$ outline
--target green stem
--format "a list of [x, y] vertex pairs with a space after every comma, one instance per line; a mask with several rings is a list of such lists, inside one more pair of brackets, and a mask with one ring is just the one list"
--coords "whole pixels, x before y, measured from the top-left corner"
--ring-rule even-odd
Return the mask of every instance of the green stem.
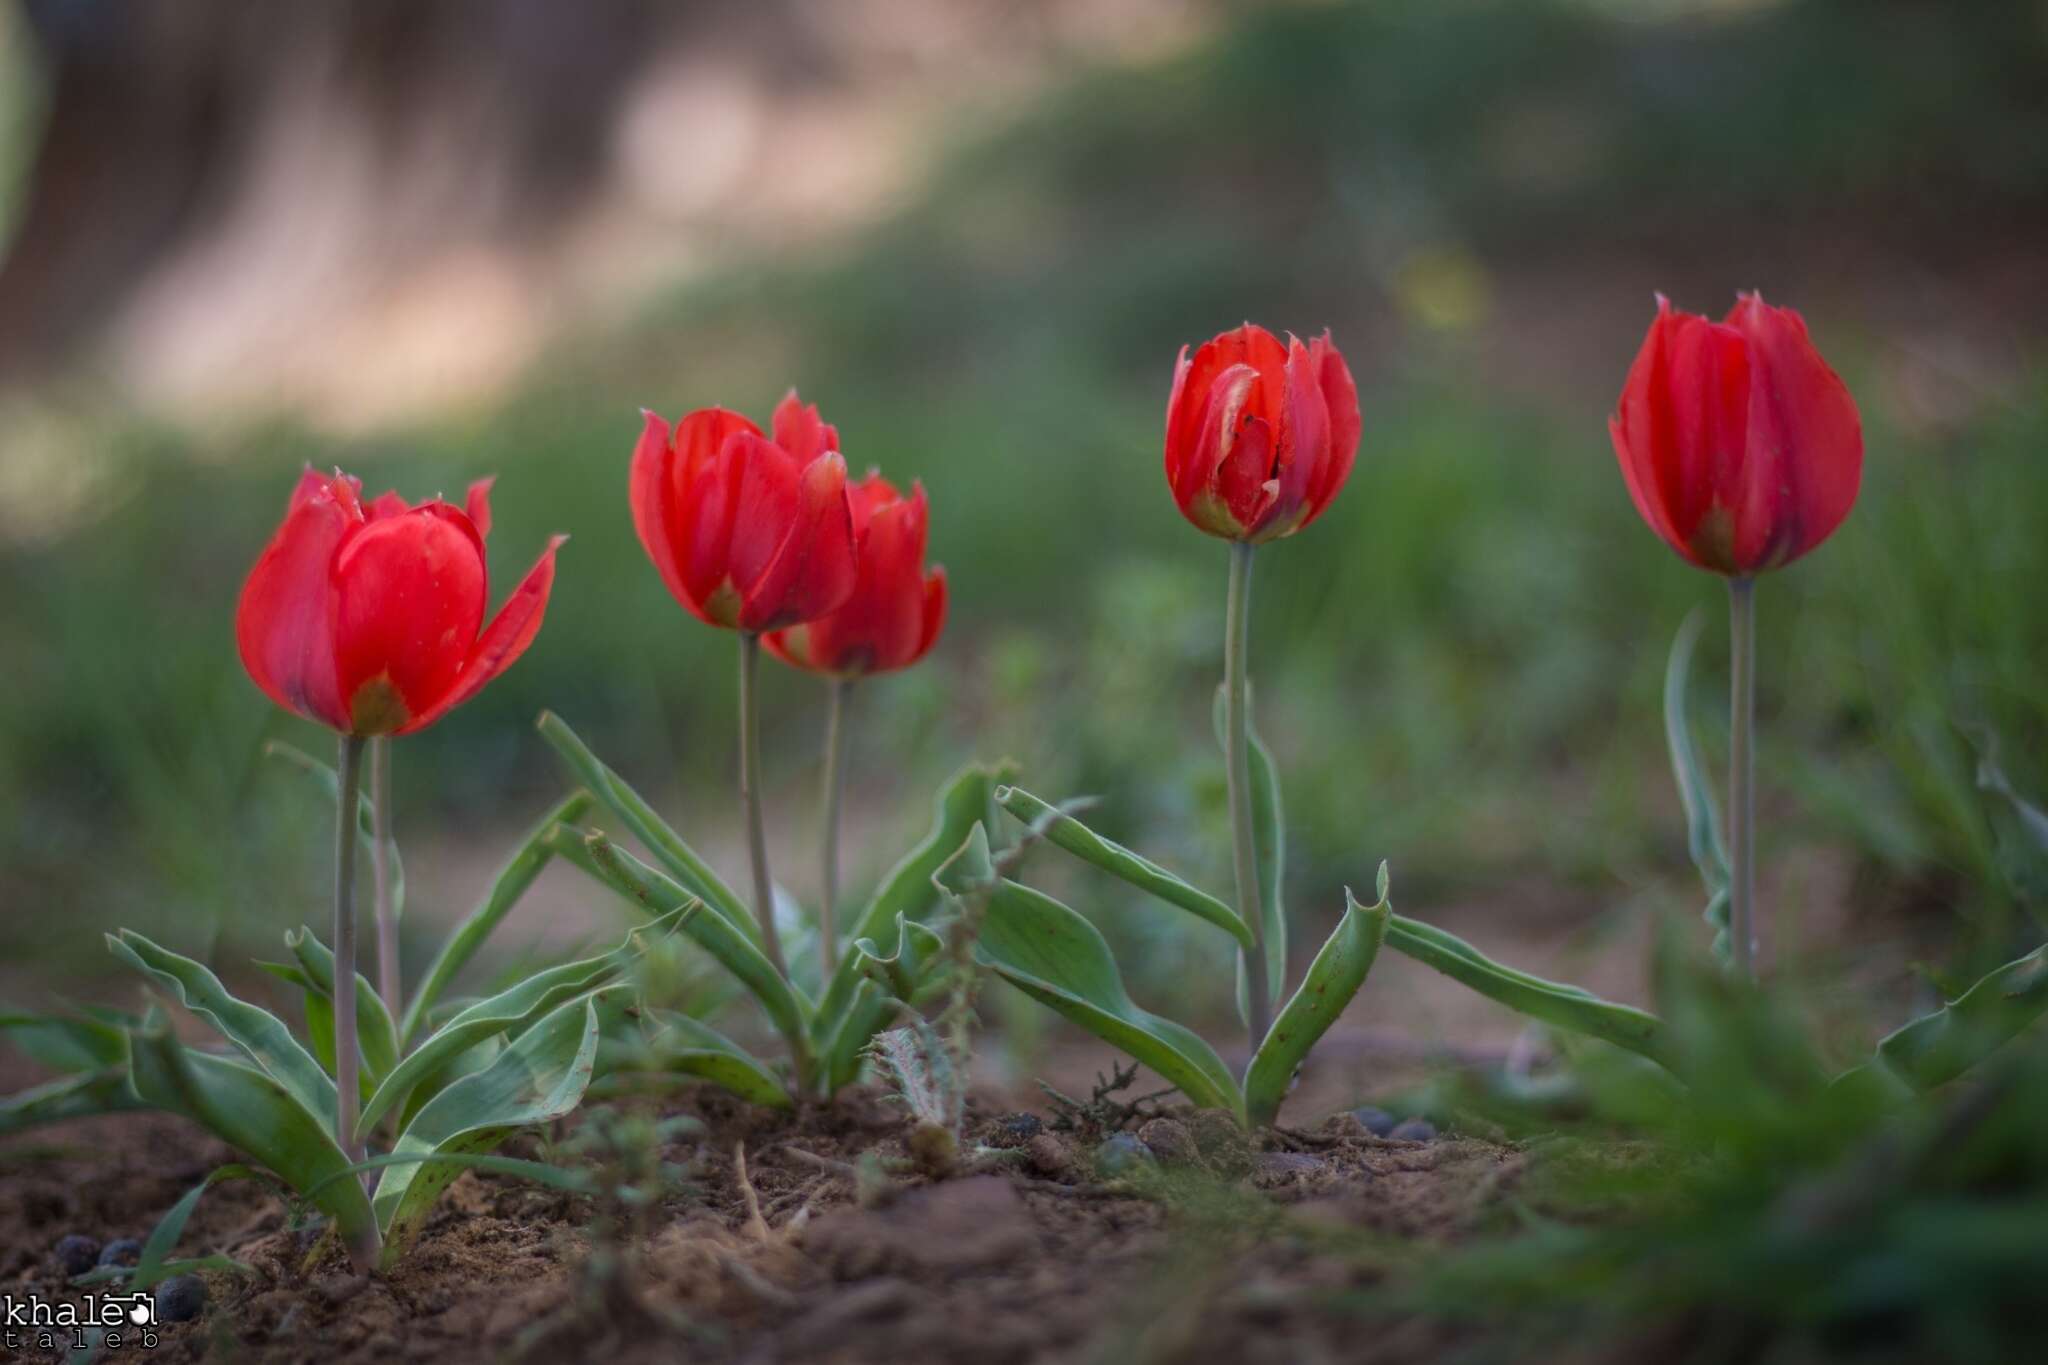
[[390, 786], [390, 738], [381, 736], [369, 740], [369, 760], [372, 809], [372, 861], [374, 917], [377, 939], [379, 995], [394, 1018], [403, 1016], [401, 963], [391, 875], [392, 817]]
[[758, 633], [740, 632], [740, 669], [739, 722], [741, 735], [740, 790], [747, 828], [755, 894], [755, 910], [765, 953], [777, 972], [786, 982], [790, 979], [776, 929], [772, 879], [770, 873], [760, 793], [758, 686], [760, 646]]
[[1755, 800], [1754, 777], [1755, 654], [1754, 579], [1746, 577], [1730, 578], [1731, 685], [1730, 840], [1731, 877], [1730, 896], [1730, 932], [1735, 970], [1742, 979], [1755, 979]]
[[1252, 944], [1243, 954], [1247, 993], [1247, 1022], [1251, 1050], [1255, 1055], [1269, 1028], [1270, 1012], [1262, 899], [1257, 870], [1249, 771], [1248, 696], [1249, 603], [1253, 546], [1245, 542], [1233, 543], [1227, 603], [1225, 654], [1227, 787], [1232, 828], [1237, 909], [1251, 930]]
[[[355, 866], [364, 738], [345, 734], [340, 739], [338, 808], [336, 825], [333, 940], [333, 1019], [335, 1050], [336, 1109], [335, 1130], [337, 1140], [351, 1164], [362, 1159], [362, 1146], [354, 1137], [360, 1097], [359, 1052], [356, 1007], [356, 919], [354, 901]], [[350, 1247], [360, 1265], [367, 1251], [373, 1258], [375, 1248]]]
[[821, 966], [821, 979], [830, 979], [836, 966], [837, 956], [836, 906], [839, 892], [838, 872], [839, 832], [845, 775], [845, 761], [848, 738], [845, 717], [852, 687], [851, 679], [835, 678], [829, 683], [829, 693], [824, 778], [824, 821], [821, 856], [822, 894], [819, 923]]

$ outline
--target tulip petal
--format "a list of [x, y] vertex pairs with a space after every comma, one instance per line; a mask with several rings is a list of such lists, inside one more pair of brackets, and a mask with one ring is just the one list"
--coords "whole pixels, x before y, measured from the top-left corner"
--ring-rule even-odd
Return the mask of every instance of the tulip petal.
[[460, 674], [475, 642], [485, 603], [486, 579], [481, 543], [466, 515], [444, 504], [430, 502], [405, 515], [371, 522], [349, 539], [333, 562], [334, 655], [340, 695], [354, 734], [377, 734], [397, 730], [445, 696]]
[[465, 512], [475, 527], [479, 536], [487, 539], [491, 528], [491, 513], [489, 497], [496, 475], [490, 475], [475, 480], [466, 491]]
[[330, 489], [334, 479], [309, 474], [292, 496], [291, 510], [245, 581], [238, 603], [236, 622], [237, 645], [246, 670], [262, 691], [287, 710], [345, 732], [349, 727], [337, 679], [330, 595], [331, 569], [337, 554], [357, 524]]
[[1746, 568], [1772, 568], [1800, 557], [1825, 540], [1845, 519], [1858, 494], [1863, 458], [1860, 416], [1846, 386], [1813, 346], [1802, 318], [1794, 309], [1769, 307], [1756, 293], [1742, 297], [1726, 321], [1747, 339], [1756, 376], [1747, 415], [1748, 461], [1736, 523], [1735, 557]]
[[1317, 376], [1317, 386], [1326, 409], [1329, 434], [1328, 453], [1308, 485], [1308, 511], [1295, 529], [1303, 529], [1320, 516], [1343, 488], [1353, 468], [1362, 430], [1362, 419], [1355, 383], [1344, 359], [1326, 332], [1310, 344], [1310, 359]]
[[[843, 606], [855, 588], [858, 564], [843, 459], [835, 452], [827, 452], [803, 468], [797, 482], [794, 514], [787, 533], [757, 575], [742, 575], [740, 547], [736, 542], [734, 582], [743, 585], [745, 597], [739, 628], [757, 632], [817, 619]], [[760, 463], [762, 449], [782, 453], [765, 442], [754, 451], [754, 463]]]
[[942, 631], [947, 612], [948, 600], [948, 580], [943, 566], [934, 565], [926, 577], [922, 631], [916, 651], [906, 663], [913, 663], [921, 659], [931, 650]]
[[670, 466], [674, 456], [670, 427], [656, 412], [643, 410], [643, 429], [632, 456], [629, 483], [629, 502], [637, 537], [672, 595], [687, 605], [688, 597], [676, 558], [676, 543], [670, 519], [672, 478]]
[[1658, 314], [1633, 365], [1609, 430], [1633, 500], [1647, 523], [1689, 562], [1721, 572], [1736, 572], [1734, 521], [1743, 487], [1751, 377], [1748, 343], [1736, 329], [1675, 310], [1660, 296]]
[[776, 406], [771, 419], [773, 441], [801, 465], [807, 465], [823, 452], [840, 448], [836, 427], [823, 422], [817, 406], [803, 403], [793, 387]]
[[542, 555], [476, 641], [455, 682], [443, 696], [406, 722], [396, 733], [412, 733], [433, 723], [455, 707], [469, 699], [521, 657], [540, 629], [553, 584], [556, 552], [567, 536], [558, 535], [551, 537]]
[[672, 553], [682, 589], [678, 596], [695, 615], [712, 624], [732, 627], [738, 606], [732, 563], [735, 538], [747, 524], [742, 518], [743, 470], [735, 461], [735, 443], [761, 438], [759, 429], [746, 417], [717, 408], [692, 412], [678, 426], [667, 494]]
[[1309, 513], [1308, 496], [1310, 487], [1330, 458], [1331, 438], [1328, 408], [1320, 388], [1320, 377], [1306, 344], [1290, 338], [1271, 474], [1274, 487], [1270, 505], [1251, 528], [1254, 538], [1265, 539], [1293, 533]]

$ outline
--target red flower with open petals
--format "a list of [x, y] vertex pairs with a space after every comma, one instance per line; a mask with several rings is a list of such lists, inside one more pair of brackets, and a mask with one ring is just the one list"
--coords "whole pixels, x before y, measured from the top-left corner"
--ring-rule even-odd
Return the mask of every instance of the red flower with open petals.
[[850, 503], [858, 552], [857, 580], [851, 599], [828, 616], [764, 635], [764, 645], [785, 663], [817, 673], [847, 678], [902, 669], [920, 660], [931, 648], [943, 627], [948, 587], [943, 567], [924, 568], [928, 523], [927, 496], [917, 483], [907, 500], [876, 471], [851, 489]]
[[659, 415], [648, 411], [632, 463], [630, 501], [638, 537], [673, 595], [691, 612], [709, 624], [757, 634], [811, 621], [837, 610], [854, 592], [856, 577], [856, 548], [843, 459], [839, 453], [837, 432], [791, 390], [774, 411], [772, 440], [744, 416], [718, 408], [694, 410], [671, 429]]
[[484, 539], [489, 527], [489, 478], [472, 485], [463, 510], [436, 499], [412, 507], [394, 491], [363, 504], [358, 479], [308, 470], [293, 493], [285, 519], [244, 583], [237, 611], [237, 643], [248, 674], [278, 705], [343, 733], [359, 736], [409, 733], [426, 727], [480, 690], [522, 654], [539, 629], [553, 580], [555, 551], [565, 537], [556, 536], [489, 626], [482, 627], [488, 592]]
[[1204, 532], [1231, 540], [1259, 543], [1290, 535], [1306, 527], [1326, 509], [1349, 477], [1362, 428], [1355, 386], [1343, 358], [1326, 333], [1307, 344], [1291, 336], [1285, 345], [1264, 329], [1248, 323], [1202, 345], [1191, 358], [1183, 347], [1176, 369], [1167, 418], [1164, 466], [1175, 501], [1189, 521]]
[[1863, 452], [1859, 414], [1845, 385], [1815, 349], [1797, 311], [1769, 306], [1754, 293], [1742, 296], [1723, 322], [1674, 310], [1663, 296], [1609, 425], [1612, 442], [1634, 504], [1647, 524], [1688, 562], [1724, 575], [1743, 576], [1789, 564], [1821, 544], [1848, 515], [1859, 489]]

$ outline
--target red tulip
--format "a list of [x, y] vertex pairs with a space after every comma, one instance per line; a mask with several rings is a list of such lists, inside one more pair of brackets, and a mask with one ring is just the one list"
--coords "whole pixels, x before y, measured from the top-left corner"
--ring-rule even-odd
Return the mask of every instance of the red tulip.
[[856, 589], [856, 554], [853, 520], [836, 430], [791, 391], [774, 410], [772, 440], [744, 416], [714, 407], [691, 412], [671, 430], [659, 416], [649, 411], [632, 464], [630, 498], [638, 536], [674, 597], [706, 623], [756, 633], [813, 621], [841, 607]]
[[1741, 296], [1724, 323], [1674, 310], [1664, 296], [1608, 426], [1634, 505], [1650, 527], [1689, 562], [1737, 578], [1788, 564], [1821, 544], [1845, 518], [1858, 494], [1863, 448], [1858, 411], [1844, 384], [1817, 352], [1797, 311], [1768, 306], [1756, 293]]
[[1183, 347], [1176, 370], [1166, 424], [1165, 469], [1175, 500], [1186, 518], [1201, 530], [1231, 540], [1259, 543], [1293, 534], [1318, 517], [1346, 483], [1362, 429], [1355, 386], [1343, 359], [1326, 334], [1306, 344], [1290, 336], [1286, 346], [1264, 329], [1247, 323], [1202, 345], [1191, 360]]
[[881, 474], [872, 472], [851, 490], [853, 527], [858, 547], [858, 575], [852, 598], [830, 615], [764, 636], [768, 650], [793, 666], [836, 677], [853, 677], [905, 668], [921, 659], [936, 641], [946, 613], [947, 585], [943, 567], [924, 570], [928, 516], [926, 492], [916, 483], [907, 501]]
[[307, 471], [294, 492], [285, 519], [244, 583], [237, 614], [237, 639], [250, 678], [280, 706], [349, 735], [404, 734], [424, 728], [479, 691], [523, 653], [539, 629], [552, 584], [555, 550], [565, 537], [555, 537], [494, 620], [479, 633], [488, 599], [484, 538], [489, 529], [488, 478], [471, 486], [465, 512], [437, 499], [413, 507], [392, 491], [363, 506], [358, 479]]

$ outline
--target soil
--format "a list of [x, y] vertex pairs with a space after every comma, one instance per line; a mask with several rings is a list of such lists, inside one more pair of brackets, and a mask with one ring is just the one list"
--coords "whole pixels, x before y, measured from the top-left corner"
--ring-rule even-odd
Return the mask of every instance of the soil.
[[[1439, 1355], [1448, 1329], [1418, 1320], [1392, 1332], [1381, 1317], [1367, 1331], [1355, 1299], [1380, 1273], [1339, 1230], [1365, 1230], [1387, 1247], [1457, 1238], [1516, 1185], [1524, 1158], [1512, 1147], [1455, 1134], [1420, 1143], [1372, 1136], [1349, 1113], [1248, 1141], [1221, 1115], [1152, 1107], [1122, 1123], [1160, 1156], [1126, 1179], [1097, 1172], [1098, 1130], [1058, 1131], [1059, 1114], [1021, 1118], [998, 1097], [971, 1105], [962, 1151], [1001, 1150], [939, 1179], [912, 1170], [910, 1120], [872, 1091], [847, 1092], [835, 1105], [789, 1116], [743, 1106], [714, 1090], [693, 1090], [662, 1100], [657, 1111], [701, 1120], [660, 1152], [685, 1178], [642, 1218], [641, 1236], [608, 1236], [599, 1202], [504, 1178], [465, 1173], [451, 1187], [414, 1250], [387, 1276], [355, 1276], [334, 1247], [288, 1225], [288, 1209], [260, 1185], [238, 1181], [209, 1189], [178, 1248], [182, 1256], [222, 1250], [254, 1268], [254, 1276], [207, 1272], [208, 1308], [198, 1321], [162, 1327], [151, 1361], [668, 1361], [1020, 1362], [1046, 1360], [1419, 1361]], [[53, 1248], [65, 1234], [144, 1237], [165, 1208], [232, 1153], [188, 1124], [160, 1115], [123, 1115], [44, 1129], [0, 1146], [0, 1286], [67, 1298]], [[64, 1359], [29, 1339], [19, 1359]], [[537, 1136], [505, 1150], [543, 1156]]]

